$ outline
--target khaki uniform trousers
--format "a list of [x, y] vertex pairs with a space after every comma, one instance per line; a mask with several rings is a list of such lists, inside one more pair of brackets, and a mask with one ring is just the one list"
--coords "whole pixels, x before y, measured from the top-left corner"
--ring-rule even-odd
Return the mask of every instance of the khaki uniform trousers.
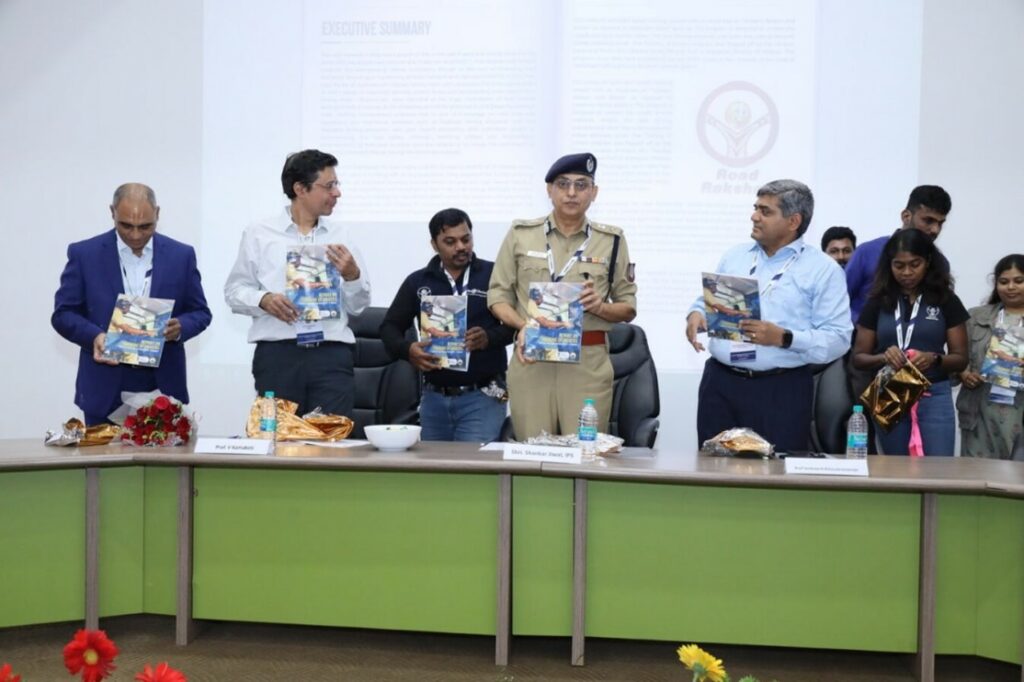
[[594, 398], [599, 418], [599, 431], [607, 434], [612, 401], [613, 371], [606, 345], [583, 345], [580, 363], [539, 362], [532, 364], [523, 364], [514, 355], [510, 360], [508, 379], [511, 415], [516, 439], [522, 441], [539, 434], [543, 430], [553, 435], [575, 434], [578, 427], [578, 420], [585, 398]]

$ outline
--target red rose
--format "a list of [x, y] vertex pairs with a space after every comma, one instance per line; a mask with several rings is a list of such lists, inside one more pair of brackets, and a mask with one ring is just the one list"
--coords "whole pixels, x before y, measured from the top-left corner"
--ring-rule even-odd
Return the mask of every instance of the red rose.
[[158, 410], [162, 411], [167, 409], [171, 404], [169, 399], [165, 396], [161, 395], [154, 399], [152, 405]]
[[124, 426], [126, 428], [134, 428], [136, 425], [136, 416], [130, 415], [125, 419]]
[[139, 446], [143, 445], [145, 441], [143, 436], [141, 435], [137, 435], [132, 439], [135, 445], [139, 445]]

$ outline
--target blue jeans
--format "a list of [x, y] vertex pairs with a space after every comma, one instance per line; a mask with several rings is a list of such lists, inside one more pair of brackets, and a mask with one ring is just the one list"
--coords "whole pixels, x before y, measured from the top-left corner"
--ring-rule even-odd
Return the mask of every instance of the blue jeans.
[[419, 410], [421, 427], [421, 439], [427, 441], [463, 441], [484, 443], [495, 441], [498, 437], [507, 413], [506, 403], [487, 396], [477, 389], [452, 397], [445, 396], [433, 390], [428, 386], [424, 386]]
[[[955, 445], [955, 420], [950, 381], [935, 382], [918, 402], [918, 419], [925, 456], [953, 456]], [[882, 453], [892, 455], [908, 455], [911, 421], [909, 415], [901, 419], [889, 433], [885, 433], [881, 428], [876, 428], [878, 445]]]

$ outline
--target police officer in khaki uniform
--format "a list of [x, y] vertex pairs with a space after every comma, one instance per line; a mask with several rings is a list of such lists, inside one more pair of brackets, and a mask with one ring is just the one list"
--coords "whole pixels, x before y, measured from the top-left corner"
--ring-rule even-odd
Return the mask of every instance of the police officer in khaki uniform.
[[[607, 331], [617, 322], [629, 322], [636, 317], [636, 286], [625, 238], [620, 228], [589, 221], [585, 213], [599, 192], [594, 180], [597, 159], [590, 153], [567, 155], [556, 161], [544, 178], [554, 211], [547, 217], [513, 222], [498, 254], [489, 285], [488, 305], [495, 318], [518, 330], [514, 355], [508, 374], [511, 414], [516, 437], [521, 440], [537, 435], [543, 430], [553, 434], [574, 434], [584, 399], [594, 398], [600, 418], [599, 430], [607, 432], [612, 399], [613, 372], [608, 353]], [[536, 362], [524, 359], [522, 330], [526, 323], [531, 282], [583, 282], [585, 287], [580, 299], [584, 309], [582, 358], [579, 363]]]

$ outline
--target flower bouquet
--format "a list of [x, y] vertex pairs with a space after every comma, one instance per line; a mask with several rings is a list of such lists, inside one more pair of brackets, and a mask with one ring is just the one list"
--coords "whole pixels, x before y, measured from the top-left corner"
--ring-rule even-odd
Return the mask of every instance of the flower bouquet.
[[120, 440], [122, 444], [142, 446], [175, 446], [188, 443], [194, 429], [194, 421], [186, 412], [183, 404], [175, 399], [155, 391], [147, 393], [122, 393], [123, 406], [110, 416], [111, 420], [122, 425]]

